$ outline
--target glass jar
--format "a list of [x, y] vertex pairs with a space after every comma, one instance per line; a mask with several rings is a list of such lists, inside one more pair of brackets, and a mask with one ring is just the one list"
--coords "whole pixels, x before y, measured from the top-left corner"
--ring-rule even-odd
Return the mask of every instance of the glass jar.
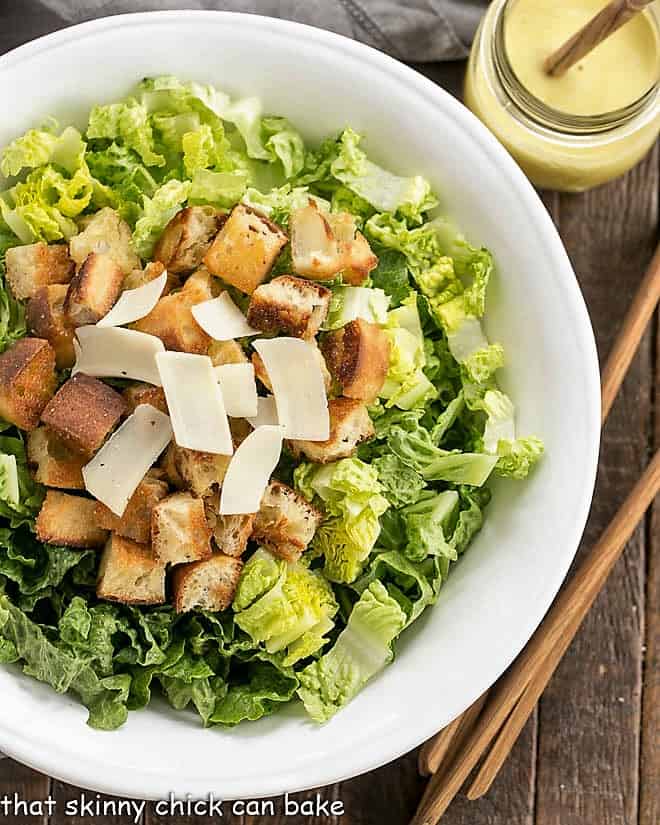
[[[626, 107], [596, 115], [583, 116], [562, 112], [547, 105], [522, 85], [512, 68], [506, 48], [505, 30], [507, 15], [518, 0], [492, 0], [473, 42], [465, 83], [465, 102], [510, 152], [534, 184], [540, 187], [566, 191], [582, 191], [603, 183], [626, 172], [644, 156], [654, 143], [660, 131], [660, 85], [658, 81], [639, 98]], [[648, 14], [660, 42], [660, 22], [656, 3], [642, 13]]]

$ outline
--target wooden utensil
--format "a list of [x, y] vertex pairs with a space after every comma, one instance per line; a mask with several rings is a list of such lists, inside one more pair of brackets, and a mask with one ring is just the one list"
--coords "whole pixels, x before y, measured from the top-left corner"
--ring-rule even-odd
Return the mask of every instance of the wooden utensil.
[[[604, 423], [640, 342], [646, 327], [660, 299], [660, 246], [659, 244], [626, 316], [602, 374], [602, 390], [601, 419]], [[457, 753], [462, 752], [473, 725], [485, 703], [488, 695], [488, 690], [459, 717], [425, 744], [420, 752], [419, 769], [423, 776], [436, 772], [453, 761]], [[512, 714], [509, 738], [517, 730], [513, 742], [524, 725], [521, 719], [526, 720], [580, 624], [580, 619], [573, 633], [569, 634], [566, 646], [559, 645], [551, 652], [530, 683], [528, 695], [526, 689], [518, 707]], [[509, 751], [504, 748], [504, 741], [489, 763], [488, 772], [483, 768], [468, 792], [469, 798], [476, 798], [484, 793], [490, 785]], [[434, 783], [430, 781], [418, 811], [434, 796]], [[538, 698], [528, 707], [534, 695]]]
[[547, 74], [557, 77], [562, 75], [571, 67], [654, 0], [613, 0], [582, 28], [544, 61], [544, 68]]

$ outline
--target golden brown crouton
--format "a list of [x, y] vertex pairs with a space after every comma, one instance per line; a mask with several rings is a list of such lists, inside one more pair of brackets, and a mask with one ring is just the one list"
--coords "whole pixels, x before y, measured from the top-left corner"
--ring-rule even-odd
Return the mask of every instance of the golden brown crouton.
[[232, 603], [243, 565], [240, 559], [230, 557], [222, 553], [217, 553], [206, 560], [180, 566], [174, 570], [172, 578], [175, 608], [178, 613], [184, 613], [197, 608], [214, 612], [225, 610]]
[[176, 489], [183, 489], [185, 485], [184, 481], [179, 472], [176, 465], [176, 452], [180, 449], [173, 440], [164, 453], [160, 461], [160, 469], [163, 473], [165, 478], [170, 485]]
[[170, 495], [156, 503], [152, 510], [151, 534], [154, 556], [162, 564], [179, 564], [204, 559], [211, 555], [211, 532], [206, 519], [203, 501], [186, 492], [181, 492]]
[[206, 497], [221, 486], [232, 456], [216, 454], [188, 449], [174, 444], [170, 446], [177, 474], [182, 480], [182, 486], [190, 489], [197, 497]]
[[307, 206], [293, 211], [290, 218], [291, 243], [293, 268], [297, 274], [318, 280], [330, 280], [342, 272], [345, 282], [359, 286], [367, 279], [369, 272], [377, 266], [378, 260], [371, 250], [368, 243], [362, 234], [356, 231], [354, 217], [348, 213], [326, 213], [320, 210], [315, 202], [311, 200]]
[[27, 440], [27, 459], [33, 470], [35, 480], [45, 486], [63, 489], [76, 490], [85, 490], [82, 469], [86, 462], [86, 458], [72, 451], [44, 427], [42, 426], [28, 433]]
[[67, 286], [62, 284], [54, 284], [39, 288], [29, 300], [26, 310], [26, 321], [29, 333], [38, 338], [48, 340], [55, 352], [56, 358], [56, 364], [59, 369], [71, 368], [75, 362], [74, 339], [74, 332], [64, 313], [64, 303], [67, 292]]
[[198, 270], [185, 283], [183, 289], [179, 292], [161, 297], [155, 307], [149, 314], [132, 325], [133, 329], [159, 337], [167, 349], [196, 354], [207, 354], [211, 339], [196, 322], [190, 310], [194, 305], [212, 299], [216, 290], [215, 280], [206, 270]]
[[91, 548], [103, 546], [109, 533], [98, 525], [96, 517], [96, 502], [92, 499], [85, 498], [49, 489], [35, 523], [35, 532], [40, 541], [53, 545], [59, 545], [80, 548]]
[[162, 387], [157, 387], [150, 384], [142, 383], [137, 383], [126, 388], [122, 394], [127, 405], [128, 414], [134, 412], [137, 407], [142, 404], [148, 404], [166, 414], [169, 414], [166, 399]]
[[321, 344], [321, 349], [331, 373], [341, 386], [345, 396], [371, 403], [376, 399], [384, 383], [389, 367], [390, 345], [386, 334], [380, 327], [361, 318], [357, 318], [344, 326], [328, 334]]
[[121, 292], [124, 275], [120, 267], [108, 253], [90, 253], [70, 283], [64, 303], [64, 311], [69, 322], [76, 327], [96, 323], [108, 313], [117, 300]]
[[42, 287], [54, 284], [68, 284], [73, 276], [75, 269], [74, 263], [69, 256], [69, 250], [66, 244], [48, 245], [42, 241], [34, 244], [9, 248], [6, 253], [6, 278], [12, 293], [17, 300], [24, 300], [31, 297]]
[[168, 484], [148, 474], [141, 482], [129, 500], [123, 516], [119, 517], [99, 501], [96, 505], [96, 516], [98, 525], [102, 528], [141, 544], [148, 544], [151, 540], [151, 521], [152, 511], [157, 502], [165, 498], [169, 492]]
[[280, 481], [272, 480], [263, 497], [259, 511], [256, 516], [251, 537], [274, 554], [288, 561], [297, 561], [311, 541], [323, 515], [300, 494]]
[[[166, 269], [161, 262], [158, 261], [148, 262], [144, 269], [134, 269], [129, 274], [124, 277], [122, 288], [124, 291], [136, 289], [146, 285], [161, 276]], [[180, 281], [177, 275], [168, 271], [166, 282], [162, 295], [166, 295], [180, 287]]]
[[279, 333], [304, 338], [313, 338], [318, 332], [328, 313], [332, 294], [330, 290], [318, 284], [288, 275], [284, 275], [258, 287], [252, 294], [247, 313], [247, 322], [254, 328], [266, 333]]
[[46, 340], [27, 337], [17, 341], [0, 356], [0, 418], [15, 425], [24, 430], [32, 430], [38, 425], [40, 416], [52, 396], [56, 386], [55, 365], [56, 361], [54, 350]]
[[228, 364], [233, 364], [248, 363], [248, 358], [240, 345], [232, 339], [227, 341], [212, 341], [208, 350], [208, 354], [211, 359], [213, 366], [220, 366]]
[[165, 603], [165, 567], [157, 562], [149, 545], [141, 545], [117, 535], [111, 535], [105, 546], [100, 562], [96, 593], [99, 599], [137, 605], [156, 605]]
[[84, 221], [84, 230], [70, 239], [70, 254], [74, 261], [80, 266], [91, 253], [106, 253], [118, 264], [124, 275], [128, 275], [131, 271], [140, 267], [140, 260], [133, 248], [131, 229], [115, 210], [106, 206]]
[[289, 441], [290, 446], [295, 455], [303, 454], [311, 461], [323, 464], [352, 456], [360, 443], [370, 438], [375, 434], [373, 424], [369, 416], [365, 404], [357, 400], [341, 397], [328, 401], [330, 420], [330, 436], [328, 440], [320, 442], [300, 440]]
[[259, 284], [265, 280], [272, 266], [288, 239], [282, 229], [263, 215], [242, 204], [238, 204], [233, 210], [214, 240], [205, 256], [204, 261], [210, 272], [245, 293], [251, 294]]
[[45, 425], [72, 449], [90, 458], [100, 447], [126, 411], [126, 404], [121, 395], [104, 383], [92, 377], [79, 373], [68, 380], [58, 391], [44, 410], [41, 419]]
[[216, 544], [220, 551], [229, 556], [240, 557], [247, 547], [248, 541], [251, 535], [256, 514], [219, 515], [220, 492], [216, 492], [204, 500], [207, 520], [212, 532]]
[[170, 220], [157, 243], [154, 250], [154, 258], [163, 263], [168, 270], [175, 273], [191, 271], [200, 265], [213, 239], [221, 227], [225, 217], [212, 206], [191, 206], [181, 210]]
[[230, 418], [229, 423], [230, 430], [234, 447], [237, 448], [253, 430], [252, 426], [245, 418]]

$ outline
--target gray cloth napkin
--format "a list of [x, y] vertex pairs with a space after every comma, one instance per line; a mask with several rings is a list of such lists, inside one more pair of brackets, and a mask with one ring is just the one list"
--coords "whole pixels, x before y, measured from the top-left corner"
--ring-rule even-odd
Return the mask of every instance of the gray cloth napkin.
[[177, 9], [212, 9], [255, 13], [297, 21], [333, 31], [366, 43], [407, 62], [428, 62], [466, 58], [474, 32], [488, 0], [160, 0], [35, 0], [24, 0], [24, 4], [42, 8], [58, 19], [64, 25], [113, 14], [139, 11]]

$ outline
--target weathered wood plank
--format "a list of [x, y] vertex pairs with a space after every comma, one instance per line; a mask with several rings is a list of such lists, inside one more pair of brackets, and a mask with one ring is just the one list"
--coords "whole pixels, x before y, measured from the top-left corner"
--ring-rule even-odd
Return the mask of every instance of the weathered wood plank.
[[45, 825], [48, 821], [48, 809], [39, 807], [25, 808], [22, 803], [45, 802], [49, 796], [51, 781], [48, 777], [33, 770], [11, 759], [7, 758], [0, 761], [0, 804], [6, 799], [9, 804], [9, 808], [0, 807], [0, 821], [9, 822], [19, 825], [23, 822], [29, 822], [35, 825]]
[[[639, 825], [656, 825], [660, 820], [660, 503], [656, 502], [649, 520], [649, 539], [647, 547], [647, 578], [645, 624], [645, 637], [641, 740]], [[656, 351], [654, 401], [654, 449], [660, 448], [660, 321], [656, 326]]]
[[[644, 565], [645, 533], [643, 525], [635, 534], [543, 698], [540, 706], [536, 814], [536, 825], [616, 825], [637, 823], [641, 666], [641, 626], [644, 603]], [[586, 195], [561, 197], [561, 232], [578, 274], [594, 322], [601, 359], [605, 357], [653, 251], [657, 221], [657, 148], [644, 163], [623, 179]], [[590, 546], [604, 528], [647, 462], [650, 408], [651, 336], [647, 334], [604, 431], [599, 480], [583, 547]]]
[[50, 818], [48, 825], [104, 825], [143, 825], [145, 818], [141, 808], [135, 808], [143, 803], [139, 801], [114, 797], [79, 788], [53, 779], [52, 786], [52, 792], [57, 800], [57, 813]]

